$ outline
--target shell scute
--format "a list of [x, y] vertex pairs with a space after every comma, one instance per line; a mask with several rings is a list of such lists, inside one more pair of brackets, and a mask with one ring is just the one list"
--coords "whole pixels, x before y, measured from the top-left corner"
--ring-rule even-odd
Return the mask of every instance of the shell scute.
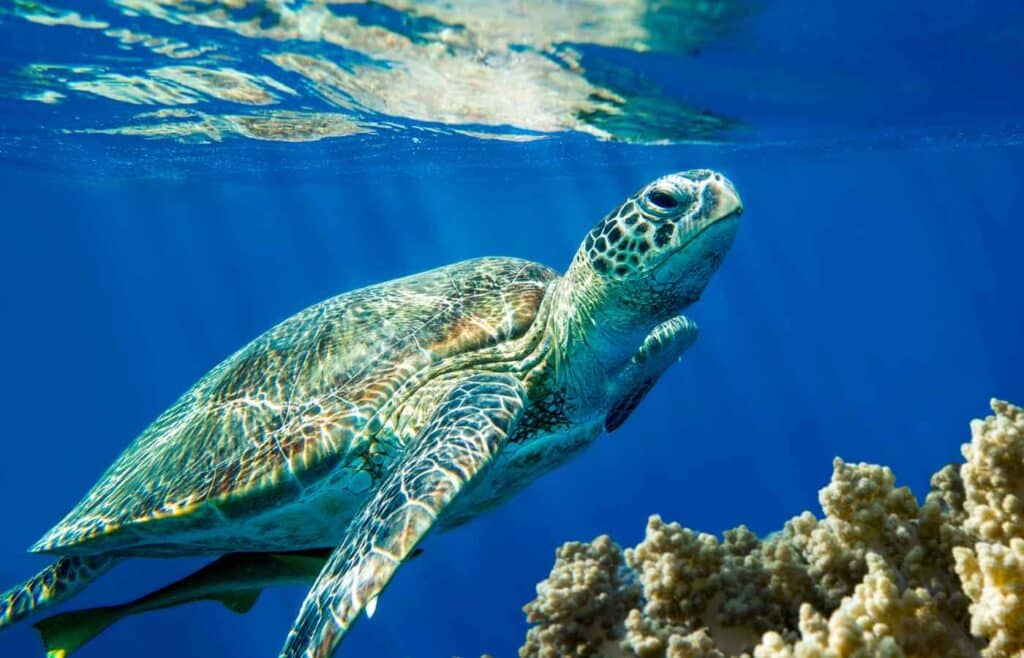
[[82, 501], [31, 549], [37, 551], [107, 550], [149, 541], [156, 546], [178, 532], [210, 530], [297, 498], [344, 462], [353, 464], [352, 478], [366, 471], [374, 483], [387, 462], [374, 453], [371, 438], [381, 430], [387, 414], [383, 410], [415, 375], [454, 356], [496, 346], [523, 335], [531, 325], [549, 283], [558, 275], [544, 266], [517, 259], [493, 258], [469, 261], [347, 293], [308, 308], [282, 322], [216, 366], [158, 418], [126, 449]]

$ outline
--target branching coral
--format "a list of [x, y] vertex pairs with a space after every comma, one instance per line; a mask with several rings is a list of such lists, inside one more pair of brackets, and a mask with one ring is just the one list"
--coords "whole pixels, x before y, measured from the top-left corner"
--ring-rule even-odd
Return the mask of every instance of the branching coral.
[[962, 448], [965, 464], [943, 468], [932, 477], [931, 490], [921, 506], [906, 487], [897, 487], [890, 468], [834, 460], [832, 481], [818, 495], [825, 517], [818, 519], [808, 511], [788, 521], [782, 531], [760, 540], [744, 526], [724, 533], [722, 540], [651, 516], [644, 541], [632, 549], [621, 550], [606, 535], [589, 544], [567, 544], [560, 549], [551, 576], [537, 586], [538, 597], [524, 608], [532, 625], [520, 658], [564, 656], [666, 658], [835, 658], [980, 656], [984, 658], [1024, 657], [1024, 410], [1004, 402], [992, 401], [993, 417], [971, 423], [973, 441]]
[[524, 608], [530, 623], [538, 624], [531, 632], [522, 651], [529, 655], [545, 658], [581, 657], [599, 655], [606, 649], [626, 613], [640, 602], [640, 587], [625, 582], [626, 574], [622, 564], [622, 551], [606, 536], [600, 536], [589, 544], [570, 542], [559, 548], [556, 554], [556, 563], [548, 579], [538, 586], [538, 598]]
[[993, 408], [997, 415], [971, 424], [973, 441], [962, 449], [966, 462], [961, 470], [965, 494], [964, 510], [966, 514], [963, 530], [976, 541], [972, 545], [954, 547], [955, 569], [970, 600], [970, 627], [973, 634], [991, 639], [982, 654], [987, 658], [1000, 658], [1024, 655], [1024, 410], [1004, 402], [994, 401]]

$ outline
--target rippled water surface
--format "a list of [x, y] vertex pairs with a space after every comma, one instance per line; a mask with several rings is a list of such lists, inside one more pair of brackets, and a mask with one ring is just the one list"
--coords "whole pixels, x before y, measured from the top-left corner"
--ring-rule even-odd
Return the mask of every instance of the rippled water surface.
[[[721, 169], [736, 183], [746, 207], [736, 245], [692, 314], [702, 336], [623, 428], [487, 517], [426, 542], [424, 555], [401, 569], [370, 620], [355, 625], [338, 656], [513, 656], [526, 631], [522, 610], [561, 542], [609, 533], [621, 543], [635, 543], [650, 512], [711, 533], [744, 522], [763, 534], [816, 502], [834, 457], [888, 464], [920, 496], [940, 465], [957, 459], [968, 419], [984, 414], [992, 395], [1023, 403], [1024, 162], [1024, 10], [1018, 2], [819, 3], [730, 0], [273, 2], [146, 0], [47, 3], [0, 1], [0, 345], [4, 345], [0, 498], [6, 502], [0, 554], [0, 588], [28, 576], [45, 562], [23, 552], [71, 507], [134, 436], [209, 368], [270, 326], [311, 303], [353, 288], [480, 255], [517, 255], [564, 269], [589, 227], [645, 182], [668, 171], [698, 167]], [[248, 615], [238, 616], [207, 602], [122, 621], [76, 656], [276, 656], [305, 592], [295, 587], [267, 591]], [[187, 573], [201, 563], [136, 561], [113, 571], [75, 601], [75, 606], [123, 601]], [[0, 656], [40, 656], [38, 639], [27, 625], [0, 634]]]
[[620, 61], [624, 55], [698, 53], [702, 47], [738, 30], [741, 19], [753, 10], [739, 2], [385, 2], [178, 2], [125, 0], [78, 11], [32, 2], [15, 2], [9, 13], [14, 38], [55, 40], [76, 45], [72, 59], [17, 62], [12, 95], [22, 100], [48, 104], [113, 101], [115, 120], [67, 128], [74, 132], [160, 137], [192, 142], [220, 141], [232, 137], [286, 141], [302, 141], [399, 131], [466, 134], [481, 138], [527, 140], [561, 132], [579, 132], [603, 139], [646, 142], [722, 137], [736, 122], [688, 104]]

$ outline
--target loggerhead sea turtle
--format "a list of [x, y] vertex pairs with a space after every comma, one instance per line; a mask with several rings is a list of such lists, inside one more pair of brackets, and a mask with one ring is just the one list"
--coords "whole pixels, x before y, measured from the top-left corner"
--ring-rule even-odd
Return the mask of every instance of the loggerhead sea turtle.
[[330, 657], [361, 609], [372, 615], [379, 593], [431, 527], [451, 528], [489, 509], [584, 448], [603, 430], [616, 431], [662, 374], [693, 343], [698, 329], [680, 312], [698, 299], [732, 242], [743, 206], [732, 184], [718, 172], [695, 170], [663, 176], [647, 185], [604, 218], [587, 235], [564, 276], [541, 264], [510, 258], [478, 258], [343, 294], [293, 315], [216, 366], [158, 418], [120, 456], [82, 501], [30, 550], [61, 556], [55, 563], [0, 598], [0, 628], [68, 598], [123, 558], [335, 548], [306, 598], [280, 655], [284, 658]]

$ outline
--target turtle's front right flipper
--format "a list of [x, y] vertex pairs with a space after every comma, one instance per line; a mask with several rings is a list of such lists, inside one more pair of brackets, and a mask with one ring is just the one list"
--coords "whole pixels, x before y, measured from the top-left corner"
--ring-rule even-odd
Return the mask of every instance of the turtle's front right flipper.
[[24, 583], [9, 590], [0, 597], [0, 630], [44, 609], [66, 600], [81, 590], [112, 567], [119, 559], [111, 556], [101, 555], [67, 556], [61, 558]]
[[681, 356], [697, 339], [698, 329], [696, 324], [683, 315], [679, 315], [657, 326], [645, 339], [640, 348], [620, 375], [621, 380], [633, 384], [623, 390], [612, 405], [606, 417], [605, 430], [610, 433], [619, 428], [630, 416], [667, 368], [679, 360]]
[[342, 540], [310, 591], [281, 653], [281, 658], [329, 658], [363, 607], [371, 614], [378, 595], [445, 509], [468, 483], [480, 475], [514, 430], [526, 402], [525, 388], [515, 377], [503, 374], [478, 374], [456, 385], [434, 412], [426, 427], [410, 444], [405, 455], [347, 527]]

